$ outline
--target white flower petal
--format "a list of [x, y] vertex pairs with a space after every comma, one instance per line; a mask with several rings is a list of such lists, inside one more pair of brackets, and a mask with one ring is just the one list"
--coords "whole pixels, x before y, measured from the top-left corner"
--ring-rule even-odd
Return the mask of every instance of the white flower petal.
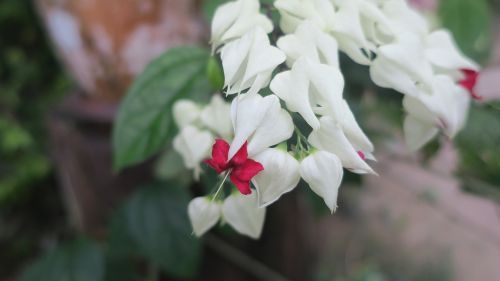
[[218, 222], [221, 215], [221, 205], [217, 202], [212, 202], [210, 198], [204, 197], [199, 197], [192, 199], [188, 206], [188, 215], [190, 219], [193, 230], [196, 236], [200, 237], [214, 226]]
[[318, 195], [323, 198], [326, 204], [332, 213], [336, 210], [337, 204], [338, 190], [342, 181], [343, 173], [342, 165], [340, 159], [334, 154], [324, 151], [318, 151], [303, 159], [300, 165], [300, 173], [302, 177], [309, 185], [312, 190]]
[[319, 121], [314, 113], [310, 102], [309, 87], [309, 80], [306, 73], [306, 67], [304, 64], [304, 60], [298, 60], [290, 71], [287, 71], [277, 74], [271, 82], [270, 87], [271, 91], [284, 101], [288, 109], [293, 112], [298, 112], [313, 129], [319, 129]]
[[319, 149], [327, 151], [332, 153], [339, 157], [344, 167], [356, 173], [375, 173], [365, 161], [360, 156], [353, 146], [349, 141], [342, 130], [341, 126], [331, 117], [322, 117], [320, 120], [320, 129], [314, 131], [309, 135], [308, 140], [313, 146]]
[[467, 69], [478, 70], [479, 68], [477, 64], [462, 54], [456, 45], [449, 31], [441, 29], [442, 30], [437, 30], [428, 35], [426, 39], [427, 47], [425, 51], [427, 57], [431, 63], [441, 68], [452, 70]]
[[266, 209], [258, 207], [257, 196], [255, 193], [248, 195], [243, 195], [238, 193], [234, 193], [226, 198], [222, 207], [222, 213], [223, 217], [228, 224], [238, 232], [241, 234], [246, 235], [254, 239], [258, 239], [261, 235], [265, 219]]
[[173, 114], [174, 120], [178, 128], [182, 128], [195, 122], [199, 118], [201, 110], [199, 106], [195, 103], [189, 100], [179, 100], [174, 103], [173, 108]]
[[231, 144], [228, 157], [231, 159], [241, 147], [254, 133], [264, 120], [266, 115], [269, 110], [277, 101], [276, 97], [271, 96], [263, 97], [257, 94], [243, 94], [233, 100], [231, 107], [231, 118], [235, 132], [234, 138]]
[[452, 139], [464, 125], [467, 117], [470, 104], [470, 97], [466, 90], [455, 83], [451, 77], [444, 75], [436, 75], [433, 80], [431, 94], [422, 93], [415, 97], [406, 96], [403, 100], [403, 106], [410, 115], [423, 122], [432, 124], [443, 129], [444, 133]]
[[404, 130], [405, 140], [407, 145], [410, 150], [415, 151], [419, 149], [429, 142], [433, 138], [437, 135], [438, 131], [439, 131], [435, 125], [431, 123], [424, 122], [410, 115], [405, 118], [404, 125]]
[[248, 155], [253, 156], [261, 152], [267, 148], [273, 146], [289, 139], [293, 135], [294, 125], [292, 118], [287, 111], [281, 108], [279, 100], [276, 96], [272, 95], [270, 96], [275, 100], [267, 112], [263, 122], [257, 128], [248, 142]]
[[268, 148], [253, 158], [264, 166], [264, 170], [252, 179], [257, 191], [259, 206], [262, 207], [267, 206], [278, 200], [282, 195], [294, 189], [297, 185], [300, 179], [299, 164], [297, 160], [285, 151], [273, 148]]
[[338, 45], [335, 38], [325, 33], [319, 29], [312, 23], [308, 21], [304, 21], [297, 29], [294, 34], [287, 35], [282, 37], [278, 40], [277, 45], [280, 49], [284, 51], [287, 57], [287, 66], [292, 67], [296, 60], [301, 57], [305, 57], [311, 60], [319, 63], [326, 64], [337, 67], [339, 66], [338, 55]]
[[182, 129], [178, 135], [174, 138], [173, 142], [173, 146], [176, 151], [181, 155], [184, 161], [184, 165], [189, 169], [194, 169], [195, 177], [197, 179], [201, 171], [200, 166], [201, 161], [209, 157], [212, 145], [213, 145], [214, 139], [211, 133], [207, 131], [203, 131], [196, 128], [190, 125], [188, 125]]
[[225, 87], [227, 87], [227, 95], [239, 93], [249, 88], [249, 93], [255, 93], [267, 85], [273, 70], [287, 59], [282, 51], [275, 47], [270, 45], [267, 35], [261, 27], [256, 27], [248, 32], [241, 38], [225, 45], [221, 50], [221, 57], [225, 78]]
[[273, 28], [272, 22], [265, 16], [260, 13], [260, 4], [258, 0], [240, 0], [236, 1], [233, 1], [220, 6], [215, 13], [212, 22], [212, 37], [211, 41], [213, 45], [213, 51], [219, 46], [232, 40], [237, 39], [242, 36], [247, 32], [257, 26], [263, 29], [267, 33], [271, 32]]
[[219, 95], [214, 95], [211, 100], [210, 104], [203, 109], [200, 116], [202, 123], [214, 132], [220, 137], [227, 140], [232, 139], [233, 131], [230, 115], [231, 105], [223, 100], [223, 98]]

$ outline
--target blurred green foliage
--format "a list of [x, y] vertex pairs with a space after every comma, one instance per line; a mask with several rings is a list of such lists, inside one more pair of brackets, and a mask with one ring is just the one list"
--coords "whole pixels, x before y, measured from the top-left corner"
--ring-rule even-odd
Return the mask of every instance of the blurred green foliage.
[[439, 11], [439, 16], [442, 22], [443, 26], [451, 30], [458, 44], [464, 53], [481, 63], [485, 63], [489, 57], [491, 52], [492, 38], [492, 8], [489, 0], [440, 0]]
[[81, 239], [66, 243], [48, 253], [33, 265], [20, 277], [19, 281], [38, 281], [42, 280], [53, 281], [103, 281], [105, 272], [104, 263], [104, 256], [102, 251], [98, 245], [90, 241], [84, 239]]
[[45, 133], [43, 121], [43, 117], [48, 107], [67, 87], [67, 80], [62, 73], [49, 48], [30, 1], [4, 0], [0, 2], [0, 32], [2, 36], [0, 40], [0, 206], [7, 203], [21, 193], [26, 187], [47, 176], [50, 169], [50, 165], [46, 155]]

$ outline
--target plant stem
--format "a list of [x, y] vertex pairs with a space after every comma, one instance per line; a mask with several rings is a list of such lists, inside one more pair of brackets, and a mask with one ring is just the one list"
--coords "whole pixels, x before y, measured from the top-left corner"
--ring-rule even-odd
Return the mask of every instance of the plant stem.
[[247, 255], [238, 249], [234, 247], [213, 235], [209, 234], [206, 234], [204, 240], [206, 245], [223, 257], [228, 261], [232, 262], [243, 270], [257, 278], [263, 281], [290, 281], [284, 277], [280, 274], [258, 261]]

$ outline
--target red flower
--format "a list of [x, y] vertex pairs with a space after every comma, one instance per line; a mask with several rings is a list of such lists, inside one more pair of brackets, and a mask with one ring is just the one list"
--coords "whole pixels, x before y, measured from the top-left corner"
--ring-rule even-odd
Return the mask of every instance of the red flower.
[[228, 154], [230, 146], [225, 140], [217, 139], [212, 150], [212, 158], [204, 161], [210, 166], [219, 174], [230, 169], [230, 179], [242, 194], [246, 195], [251, 194], [250, 181], [256, 175], [265, 168], [260, 163], [248, 158], [247, 148], [247, 144], [246, 142], [234, 156], [233, 158], [228, 161]]
[[479, 72], [469, 69], [461, 69], [460, 71], [463, 73], [465, 77], [461, 80], [460, 79], [459, 84], [463, 87], [468, 90], [472, 98], [476, 100], [480, 100], [483, 98], [477, 94], [475, 90], [475, 86], [477, 82], [477, 79], [479, 75]]

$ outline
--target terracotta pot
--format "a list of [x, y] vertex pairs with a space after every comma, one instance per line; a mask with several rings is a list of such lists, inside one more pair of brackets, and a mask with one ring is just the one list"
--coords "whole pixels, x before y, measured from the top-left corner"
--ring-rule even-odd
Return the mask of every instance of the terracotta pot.
[[107, 101], [117, 101], [123, 96], [133, 77], [140, 73], [148, 62], [169, 48], [180, 45], [201, 42], [207, 32], [199, 12], [199, 0], [43, 0], [36, 0], [38, 8], [59, 56], [79, 86], [83, 89], [85, 94], [94, 98]]

